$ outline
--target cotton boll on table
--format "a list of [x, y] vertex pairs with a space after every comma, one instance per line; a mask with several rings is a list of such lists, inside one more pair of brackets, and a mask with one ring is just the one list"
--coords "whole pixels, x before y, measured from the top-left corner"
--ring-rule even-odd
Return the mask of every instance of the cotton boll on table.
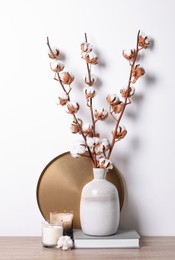
[[69, 250], [73, 247], [73, 243], [72, 239], [68, 236], [63, 236], [61, 237], [60, 237], [57, 243], [57, 247], [60, 248], [65, 251]]

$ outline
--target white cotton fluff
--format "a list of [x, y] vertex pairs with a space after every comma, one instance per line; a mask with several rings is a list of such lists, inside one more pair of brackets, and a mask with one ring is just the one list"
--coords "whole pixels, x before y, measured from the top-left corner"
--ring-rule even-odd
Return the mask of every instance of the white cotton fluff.
[[92, 52], [89, 53], [90, 60], [91, 59], [96, 58], [97, 57], [96, 53], [92, 51]]
[[94, 46], [87, 42], [82, 43], [84, 44], [84, 46], [83, 51], [86, 52], [91, 52], [93, 47]]
[[102, 157], [102, 158], [99, 159], [99, 164], [101, 168], [102, 164], [104, 166], [106, 170], [113, 169], [113, 167], [112, 162], [108, 159], [106, 159]]
[[67, 99], [68, 98], [68, 94], [67, 93], [63, 91], [63, 93], [62, 91], [59, 95], [59, 97], [63, 99]]
[[144, 39], [146, 36], [146, 35], [142, 30], [140, 33], [140, 37], [141, 35]]
[[83, 56], [83, 58], [89, 57], [90, 61], [91, 60], [95, 58], [97, 58], [97, 56], [95, 52], [92, 51], [87, 53], [85, 51], [82, 56]]
[[[48, 48], [48, 54], [52, 56], [52, 54], [56, 55], [57, 56], [56, 59], [58, 58], [60, 52], [58, 48], [56, 47], [52, 47], [50, 51], [50, 48]], [[52, 50], [52, 51], [51, 52], [51, 50]]]
[[61, 71], [60, 74], [61, 81], [62, 79], [63, 81], [65, 74], [69, 74], [71, 78], [74, 78], [74, 76], [71, 72], [65, 71]]
[[131, 87], [130, 96], [134, 95], [135, 91], [135, 88], [133, 87]]
[[92, 129], [92, 125], [88, 123], [85, 124], [84, 123], [82, 127], [83, 131], [88, 131], [86, 130]]
[[[141, 31], [140, 36], [146, 40], [145, 41], [146, 44], [149, 44], [150, 40], [143, 31], [142, 33]], [[145, 39], [145, 38], [146, 38], [147, 39]]]
[[125, 126], [120, 126], [119, 128], [118, 126], [117, 134], [119, 134], [126, 130]]
[[56, 70], [57, 68], [58, 65], [61, 69], [64, 69], [64, 64], [58, 60], [56, 59], [54, 59], [50, 64], [52, 70]]
[[85, 153], [86, 149], [86, 148], [83, 141], [76, 141], [72, 146], [70, 150], [71, 156], [75, 158], [80, 157], [80, 155]]
[[73, 247], [73, 243], [72, 239], [68, 236], [62, 236], [58, 239], [57, 246], [59, 248], [60, 248], [65, 251], [68, 250], [69, 250]]
[[109, 141], [107, 140], [109, 139], [103, 138], [105, 139], [101, 139], [100, 142], [99, 147], [98, 145], [95, 149], [95, 152], [99, 154], [99, 153], [103, 153], [103, 151], [109, 149], [110, 145]]
[[115, 100], [115, 102], [119, 102], [120, 101], [119, 97], [115, 94], [111, 94], [107, 96], [109, 97], [111, 101]]
[[56, 104], [59, 105], [60, 105], [60, 101], [61, 103], [60, 99], [67, 100], [68, 102], [69, 97], [67, 93], [63, 91], [63, 92], [60, 93], [58, 99], [57, 101], [56, 99]]
[[87, 140], [87, 144], [90, 148], [95, 146], [95, 145], [99, 144], [100, 140], [98, 137], [88, 137]]
[[124, 54], [128, 56], [132, 55], [131, 54], [131, 50], [124, 50]]
[[[59, 50], [58, 47], [54, 46], [52, 46], [52, 52], [54, 53], [58, 52], [56, 51]], [[48, 52], [50, 52], [50, 48], [48, 48]]]
[[97, 111], [99, 114], [103, 114], [104, 115], [108, 114], [107, 110], [103, 108], [99, 108], [101, 109], [97, 109]]
[[78, 109], [78, 104], [77, 103], [73, 101], [69, 101], [68, 103], [67, 101], [67, 106], [65, 110], [68, 114], [69, 112], [69, 108], [72, 108], [70, 107], [77, 109]]
[[[86, 74], [83, 78], [84, 82], [86, 83], [90, 83], [89, 78], [88, 74], [87, 76]], [[95, 82], [97, 78], [93, 73], [91, 76], [91, 81]]]
[[106, 148], [108, 148], [110, 145], [109, 140], [105, 138], [103, 139], [102, 140], [102, 145]]
[[150, 41], [148, 37], [145, 39], [145, 43], [148, 44], [149, 44]]
[[95, 89], [92, 87], [85, 87], [83, 90], [85, 94], [91, 94], [95, 93]]

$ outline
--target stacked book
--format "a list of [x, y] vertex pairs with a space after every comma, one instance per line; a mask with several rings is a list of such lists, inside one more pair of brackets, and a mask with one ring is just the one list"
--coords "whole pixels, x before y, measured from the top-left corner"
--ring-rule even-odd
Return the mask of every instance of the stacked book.
[[138, 233], [134, 230], [118, 230], [116, 234], [108, 236], [90, 236], [83, 233], [82, 230], [78, 229], [73, 231], [74, 247], [77, 248], [139, 248], [140, 237]]

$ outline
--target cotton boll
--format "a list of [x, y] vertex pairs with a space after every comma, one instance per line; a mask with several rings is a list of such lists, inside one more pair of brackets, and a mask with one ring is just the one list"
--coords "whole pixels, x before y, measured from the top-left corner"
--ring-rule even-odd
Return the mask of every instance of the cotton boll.
[[150, 42], [149, 38], [144, 34], [146, 33], [141, 32], [139, 36], [139, 40], [138, 44], [141, 48], [145, 48], [145, 50], [148, 46], [149, 47]]
[[125, 50], [123, 51], [125, 55], [126, 54], [128, 56], [132, 55], [131, 54], [131, 50]]
[[126, 59], [131, 61], [132, 60], [134, 59], [136, 54], [135, 49], [130, 49], [132, 50], [124, 50], [122, 54], [123, 54], [124, 58], [126, 58]]
[[94, 110], [94, 117], [98, 120], [102, 120], [102, 121], [106, 119], [108, 116], [108, 112], [103, 108], [100, 109], [96, 110], [98, 109]]
[[68, 94], [65, 92], [61, 92], [58, 98], [58, 101], [56, 103], [59, 105], [63, 105], [61, 106], [66, 105], [67, 101], [68, 103], [69, 98]]
[[90, 52], [91, 52], [93, 47], [90, 43], [86, 42], [83, 42], [80, 47], [81, 47], [82, 54], [83, 52], [87, 52], [85, 53]]
[[119, 97], [115, 94], [111, 94], [107, 96], [106, 99], [108, 103], [110, 106], [118, 104], [120, 101]]
[[69, 72], [63, 71], [60, 73], [60, 80], [61, 80], [63, 84], [69, 85], [73, 82], [74, 78], [73, 74]]
[[68, 101], [70, 102], [67, 102], [66, 112], [70, 114], [74, 114], [78, 112], [79, 108], [79, 104], [78, 103], [73, 101]]
[[134, 95], [135, 93], [135, 88], [134, 87], [130, 87], [130, 94], [129, 92], [130, 97]]
[[73, 247], [73, 243], [72, 239], [68, 236], [61, 236], [58, 241], [57, 243], [57, 247], [60, 248], [65, 251], [68, 250], [69, 250]]
[[113, 169], [113, 167], [112, 162], [108, 159], [102, 157], [102, 158], [99, 159], [99, 164], [101, 169], [102, 168], [108, 170]]
[[86, 149], [85, 145], [83, 141], [76, 141], [72, 146], [70, 150], [71, 156], [75, 158], [79, 157], [84, 154], [85, 154], [86, 150]]
[[91, 74], [91, 83], [89, 80], [89, 75], [85, 75], [83, 78], [83, 81], [87, 84], [91, 86], [97, 79], [97, 77], [93, 74]]
[[85, 125], [84, 123], [82, 127], [83, 131], [87, 131], [92, 130], [92, 125], [88, 123], [85, 123]]
[[51, 69], [55, 72], [59, 73], [60, 72], [64, 69], [64, 64], [61, 62], [55, 59], [50, 63], [50, 65]]
[[115, 129], [113, 129], [112, 134], [114, 135], [115, 134], [115, 137], [118, 141], [122, 139], [126, 136], [127, 132], [126, 128], [123, 126], [119, 126], [116, 133], [115, 133]]
[[84, 89], [84, 94], [85, 94], [87, 101], [89, 98], [93, 98], [95, 96], [96, 92], [94, 88], [92, 87], [87, 87], [85, 88]]
[[105, 150], [109, 149], [110, 148], [110, 144], [108, 139], [104, 138], [103, 140], [102, 138], [102, 146], [104, 146]]
[[59, 57], [60, 52], [58, 48], [56, 47], [52, 47], [52, 52], [49, 48], [48, 51], [49, 58], [54, 59]]
[[87, 63], [92, 64], [98, 64], [98, 56], [94, 53], [96, 52], [91, 51], [93, 52], [86, 53], [86, 52], [83, 53], [82, 58], [86, 60]]
[[87, 145], [91, 148], [96, 146], [99, 145], [100, 141], [101, 140], [97, 137], [87, 137]]

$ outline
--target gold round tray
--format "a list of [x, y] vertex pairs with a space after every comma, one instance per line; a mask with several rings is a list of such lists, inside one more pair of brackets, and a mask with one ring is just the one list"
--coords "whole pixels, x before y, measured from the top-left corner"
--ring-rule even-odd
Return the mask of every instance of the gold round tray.
[[[74, 211], [74, 228], [80, 228], [79, 208], [80, 202], [81, 192], [84, 185], [93, 179], [92, 166], [91, 160], [85, 157], [73, 158], [69, 152], [67, 152], [60, 155], [55, 158], [46, 166], [42, 172], [38, 181], [37, 188], [37, 200], [39, 208], [44, 219], [49, 219], [50, 211]], [[114, 184], [117, 188], [119, 193], [120, 205], [120, 209], [122, 209], [124, 198], [124, 188], [121, 176], [117, 168], [113, 167], [115, 168], [107, 173], [107, 179]]]

